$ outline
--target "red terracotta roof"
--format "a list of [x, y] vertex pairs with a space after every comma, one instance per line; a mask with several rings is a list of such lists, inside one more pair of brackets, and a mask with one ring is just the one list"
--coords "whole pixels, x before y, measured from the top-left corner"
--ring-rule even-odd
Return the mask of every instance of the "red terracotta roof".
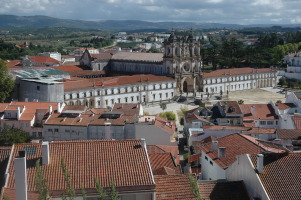
[[[266, 120], [270, 119], [271, 120], [275, 119], [279, 119], [274, 110], [271, 104], [241, 104], [240, 107], [244, 114], [243, 115], [244, 121], [247, 120], [258, 120], [259, 118], [262, 120]], [[255, 111], [254, 116], [252, 115], [251, 110], [251, 106], [253, 106], [255, 107]]]
[[[213, 71], [209, 73], [204, 73], [204, 78], [215, 77], [216, 77], [230, 76], [230, 72], [232, 76], [237, 75], [252, 74], [252, 70], [254, 70], [254, 74], [255, 74], [257, 73], [257, 69], [253, 69], [248, 67], [246, 68], [239, 68], [225, 69], [221, 69]], [[258, 69], [258, 73], [262, 73], [271, 72], [274, 70], [267, 68], [261, 68], [263, 69]], [[225, 74], [226, 71], [226, 76]]]
[[191, 155], [188, 157], [188, 162], [190, 163], [196, 161], [201, 157], [201, 153], [197, 154]]
[[164, 166], [167, 167], [174, 169], [176, 166], [175, 164], [172, 156], [171, 153], [151, 153], [153, 154], [147, 153], [149, 154], [149, 158], [152, 170], [153, 170], [164, 167]]
[[212, 136], [210, 136], [201, 141], [194, 141], [193, 140], [192, 145], [194, 149], [194, 153], [196, 154], [199, 154], [201, 152], [199, 147], [205, 144], [216, 140], [217, 139]]
[[[95, 80], [95, 86], [98, 87], [102, 87], [102, 81], [104, 82], [104, 86], [128, 85], [141, 84], [140, 80], [142, 80], [142, 83], [149, 83], [159, 82], [174, 81], [174, 79], [170, 77], [163, 76], [149, 75], [135, 75], [131, 76], [118, 76], [112, 77], [94, 78], [90, 79], [75, 77], [71, 77], [71, 80], [66, 80], [66, 82], [64, 82], [64, 90], [67, 91], [77, 90], [82, 89], [93, 88], [94, 82]], [[147, 78], [149, 78], [149, 81], [147, 82]]]
[[300, 138], [301, 140], [301, 130], [291, 129], [277, 129], [278, 138], [281, 139], [289, 139], [296, 140]]
[[158, 176], [154, 176], [155, 181], [156, 185], [156, 200], [194, 200], [196, 199], [193, 193], [192, 194], [192, 189], [188, 175], [184, 174], [182, 175], [172, 175]]
[[61, 70], [65, 72], [74, 72], [87, 70], [91, 71], [91, 70], [88, 66], [82, 65], [71, 65], [67, 66], [63, 65], [64, 66], [56, 66], [51, 68], [55, 68]]
[[[25, 121], [31, 120], [33, 119], [38, 109], [39, 110], [45, 110], [45, 115], [48, 115], [49, 113], [49, 106], [52, 105], [52, 108], [53, 112], [57, 110], [57, 103], [49, 102], [12, 102], [10, 105], [10, 107], [21, 107], [25, 106], [25, 110], [21, 115], [20, 120], [27, 120]], [[22, 108], [19, 109], [22, 111]]]
[[[271, 200], [301, 200], [301, 175], [300, 177], [301, 171], [301, 153], [281, 153], [283, 154], [275, 153], [272, 154], [265, 154], [263, 160], [264, 160], [263, 167], [263, 173], [259, 174], [258, 175], [268, 195]], [[255, 169], [256, 169], [257, 165], [257, 155], [250, 155], [251, 160]]]
[[97, 60], [108, 60], [112, 58], [112, 54], [110, 53], [102, 53], [98, 54], [91, 54], [91, 57]]
[[202, 199], [207, 200], [253, 200], [253, 199], [249, 193], [243, 181], [239, 181], [220, 182], [214, 181], [207, 182], [209, 181], [203, 182], [199, 182], [198, 184], [200, 192], [202, 196]]
[[7, 66], [10, 68], [17, 68], [21, 67], [20, 62], [22, 61], [20, 60], [6, 60]]
[[112, 111], [122, 112], [126, 115], [135, 116], [136, 114], [137, 118], [139, 116], [140, 106], [142, 105], [138, 104], [128, 103], [121, 104], [115, 103], [113, 108]]
[[[15, 189], [5, 188], [3, 188], [3, 192], [8, 198], [9, 196], [9, 200], [17, 200], [15, 196]], [[37, 192], [31, 192], [31, 191], [29, 192], [28, 190], [27, 195], [27, 200], [38, 200], [39, 198], [39, 193]], [[6, 200], [2, 197], [3, 199], [1, 200]], [[1, 195], [3, 195], [2, 193]]]
[[37, 63], [59, 63], [61, 62], [57, 60], [47, 56], [31, 56], [32, 60], [32, 62]]
[[171, 146], [155, 145], [147, 145], [147, 150], [149, 154], [167, 153], [172, 153], [173, 157], [176, 157], [178, 154], [178, 146]]
[[80, 76], [91, 75], [95, 75], [106, 74], [106, 71], [104, 70], [100, 71], [96, 71], [86, 70], [85, 71], [71, 72], [68, 73], [72, 76]]
[[175, 175], [175, 169], [174, 169], [167, 167], [163, 166], [165, 167], [163, 167], [153, 170], [153, 175]]
[[[248, 154], [256, 154], [264, 151], [279, 152], [285, 152], [289, 150], [279, 149], [278, 145], [272, 143], [267, 141], [259, 140], [256, 138], [242, 134], [238, 133], [235, 133], [218, 139], [218, 147], [225, 147], [226, 149], [226, 156], [221, 158], [218, 158], [218, 150], [211, 152], [211, 145], [213, 143], [208, 143], [202, 146], [200, 146], [200, 149], [205, 153], [219, 166], [223, 169], [232, 164], [236, 161], [236, 157], [237, 155]], [[261, 142], [258, 141], [263, 141]]]
[[221, 106], [224, 106], [225, 102], [227, 102], [226, 114], [242, 114], [242, 112], [237, 101], [220, 101]]
[[301, 130], [301, 117], [291, 117], [294, 123], [295, 129]]
[[163, 123], [157, 120], [156, 120], [154, 125], [167, 132], [171, 134], [174, 134], [175, 132], [175, 130], [171, 129], [173, 128], [167, 125], [165, 124], [167, 123]]
[[276, 107], [277, 105], [279, 110], [283, 110], [296, 107], [297, 106], [293, 103], [276, 103]]
[[0, 103], [0, 113], [4, 112], [5, 108], [10, 104], [8, 103]]
[[[186, 122], [188, 122], [196, 120], [200, 120], [204, 122], [210, 123], [210, 121], [207, 121], [209, 120], [203, 118], [196, 114], [194, 114], [195, 111], [199, 109], [200, 108], [197, 108], [184, 112], [184, 114]], [[187, 116], [190, 114], [190, 117]]]
[[[73, 141], [53, 142], [49, 143], [50, 161], [49, 165], [42, 165], [41, 168], [48, 183], [50, 191], [61, 191], [66, 189], [66, 183], [62, 172], [61, 163], [61, 159], [64, 158], [67, 168], [70, 173], [71, 184], [74, 189], [80, 189], [82, 184], [84, 188], [95, 188], [94, 178], [96, 177], [99, 180], [102, 187], [109, 188], [112, 178], [117, 188], [126, 187], [126, 190], [137, 190], [141, 185], [145, 189], [154, 190], [154, 185], [145, 149], [141, 147], [141, 140], [86, 140], [84, 141]], [[18, 156], [20, 150], [27, 150], [27, 191], [36, 191], [35, 184], [35, 166], [36, 160], [42, 158], [42, 146], [40, 142], [39, 144], [19, 144], [14, 147], [13, 156], [8, 171], [10, 175], [8, 181], [7, 188], [15, 188], [14, 157]], [[89, 192], [97, 192], [93, 189], [90, 189]]]
[[275, 128], [265, 128], [253, 127], [252, 129], [248, 129], [242, 130], [242, 133], [247, 134], [275, 134], [276, 131]]

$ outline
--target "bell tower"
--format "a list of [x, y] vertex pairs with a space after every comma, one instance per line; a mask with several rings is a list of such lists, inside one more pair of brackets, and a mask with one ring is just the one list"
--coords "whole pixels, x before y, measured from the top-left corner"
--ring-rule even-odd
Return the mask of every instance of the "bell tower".
[[193, 93], [193, 95], [196, 95], [196, 92], [201, 92], [202, 88], [202, 71], [201, 73], [202, 63], [200, 53], [200, 49], [201, 45], [200, 42], [196, 41], [193, 35], [192, 27], [189, 36], [180, 41], [179, 42], [174, 34], [174, 30], [172, 29], [170, 37], [164, 41], [165, 52], [164, 53], [164, 67], [167, 74], [173, 76], [176, 80], [177, 90], [177, 94], [180, 95], [187, 93]]

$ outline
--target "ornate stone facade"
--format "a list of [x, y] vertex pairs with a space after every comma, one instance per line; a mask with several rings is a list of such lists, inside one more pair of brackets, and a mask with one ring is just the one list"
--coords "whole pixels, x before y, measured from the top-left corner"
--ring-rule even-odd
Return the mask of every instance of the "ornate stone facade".
[[168, 75], [172, 75], [175, 78], [177, 86], [177, 94], [190, 93], [194, 94], [197, 92], [201, 92], [203, 88], [202, 85], [202, 72], [201, 74], [202, 63], [200, 53], [200, 46], [201, 46], [200, 42], [196, 41], [191, 30], [190, 35], [183, 41], [177, 41], [173, 29], [170, 36], [164, 43], [165, 48], [163, 65]]

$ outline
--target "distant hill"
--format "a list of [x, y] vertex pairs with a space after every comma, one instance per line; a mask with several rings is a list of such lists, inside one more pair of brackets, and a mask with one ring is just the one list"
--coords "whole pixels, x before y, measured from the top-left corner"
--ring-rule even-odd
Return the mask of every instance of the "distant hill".
[[180, 22], [162, 22], [151, 22], [135, 20], [111, 20], [95, 21], [75, 20], [61, 19], [45, 16], [26, 16], [4, 15], [0, 15], [0, 27], [43, 27], [47, 26], [56, 27], [66, 27], [73, 28], [90, 29], [113, 30], [123, 30], [146, 29], [170, 29], [172, 26], [177, 29], [180, 28], [190, 28], [191, 26], [194, 28], [231, 28], [254, 27], [269, 27], [274, 25], [245, 25], [232, 24], [210, 23], [202, 23]]

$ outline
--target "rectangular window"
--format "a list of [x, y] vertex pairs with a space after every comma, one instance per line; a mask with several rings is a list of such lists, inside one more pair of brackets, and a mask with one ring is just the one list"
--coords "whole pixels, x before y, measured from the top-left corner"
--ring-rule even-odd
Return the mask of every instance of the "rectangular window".
[[267, 125], [273, 125], [275, 123], [272, 121], [267, 121]]
[[48, 132], [52, 132], [52, 129], [48, 129]]
[[100, 91], [97, 91], [98, 96], [100, 96]]
[[120, 97], [119, 99], [118, 97], [118, 103], [122, 102], [121, 101]]
[[161, 100], [162, 97], [162, 93], [159, 94]]
[[70, 130], [66, 129], [65, 132], [70, 132]]
[[111, 99], [112, 106], [114, 103], [114, 99]]
[[98, 101], [98, 106], [100, 106], [100, 101]]
[[153, 96], [153, 100], [155, 100], [155, 93]]
[[93, 96], [93, 94], [94, 93], [90, 92], [90, 96]]
[[11, 118], [11, 113], [8, 113], [8, 118]]
[[106, 106], [108, 105], [108, 100], [105, 100]]
[[29, 123], [26, 123], [26, 127], [29, 127]]
[[168, 93], [166, 93], [166, 98], [168, 98]]
[[278, 121], [275, 121], [276, 125], [278, 125]]
[[36, 132], [33, 132], [32, 135], [34, 137], [36, 137], [37, 133], [36, 135]]
[[266, 125], [266, 121], [260, 121], [260, 125]]
[[37, 86], [37, 91], [40, 91], [40, 86]]
[[208, 157], [206, 156], [205, 155], [205, 160], [209, 161], [208, 160]]
[[21, 123], [21, 127], [24, 127], [24, 123]]
[[38, 137], [41, 138], [42, 138], [42, 132], [38, 132]]
[[58, 129], [54, 129], [55, 132], [58, 132]]
[[77, 96], [78, 99], [80, 97], [78, 93]]
[[131, 100], [133, 103], [134, 101], [134, 97], [132, 95]]
[[211, 161], [210, 160], [210, 165], [214, 166], [213, 165], [213, 162]]
[[175, 96], [174, 95], [173, 91], [171, 94], [171, 97]]
[[139, 100], [139, 96], [137, 96], [137, 103]]
[[129, 102], [128, 101], [128, 98], [126, 96], [125, 98], [125, 103]]

